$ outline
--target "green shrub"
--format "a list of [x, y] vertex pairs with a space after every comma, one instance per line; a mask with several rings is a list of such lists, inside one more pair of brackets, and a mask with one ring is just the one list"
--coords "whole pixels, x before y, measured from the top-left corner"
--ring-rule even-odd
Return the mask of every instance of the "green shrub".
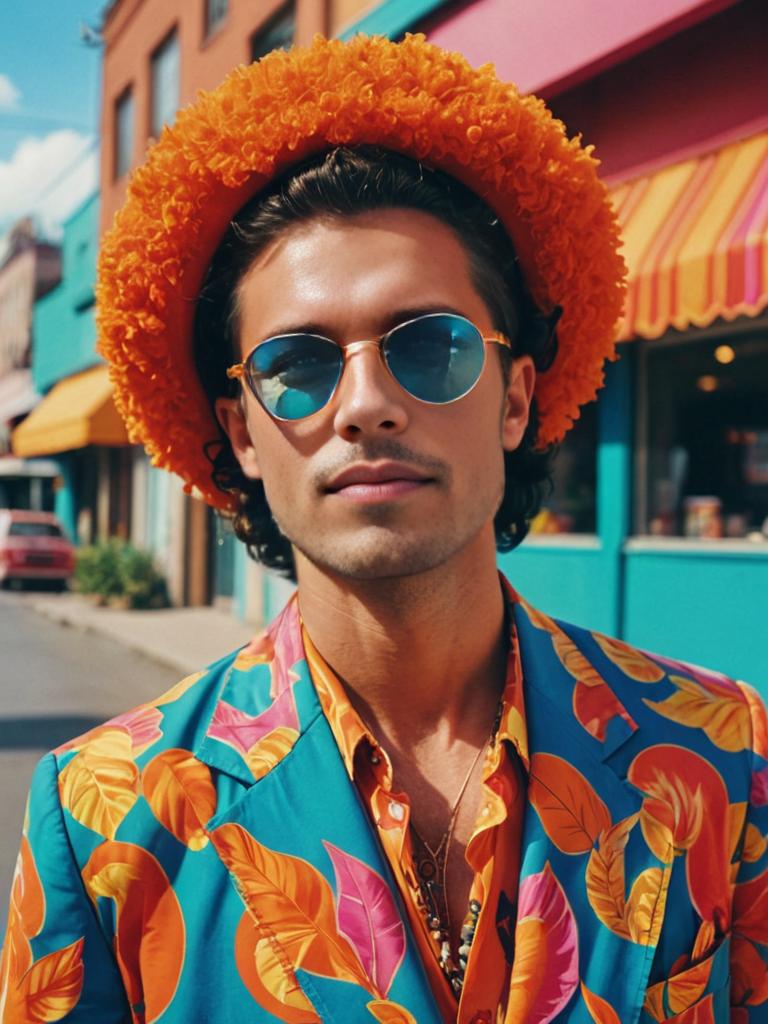
[[105, 600], [125, 598], [132, 608], [166, 607], [168, 603], [167, 587], [164, 578], [155, 566], [151, 555], [118, 538], [112, 538], [107, 541], [81, 548], [77, 554], [74, 577], [76, 589], [83, 594], [97, 595]]
[[81, 548], [77, 552], [74, 576], [76, 589], [82, 593], [99, 595], [105, 599], [123, 594], [123, 585], [120, 565], [122, 550], [126, 543], [114, 538], [107, 541]]

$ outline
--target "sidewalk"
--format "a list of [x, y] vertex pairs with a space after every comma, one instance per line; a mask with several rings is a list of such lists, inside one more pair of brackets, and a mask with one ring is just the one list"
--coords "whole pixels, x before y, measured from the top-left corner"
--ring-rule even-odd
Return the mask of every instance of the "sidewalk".
[[126, 611], [93, 606], [75, 594], [27, 594], [23, 600], [37, 612], [54, 621], [88, 632], [95, 632], [106, 636], [132, 651], [138, 652], [175, 669], [183, 676], [199, 670], [231, 651], [246, 644], [255, 631], [255, 627], [240, 621], [234, 615], [212, 607], [179, 608], [145, 611]]

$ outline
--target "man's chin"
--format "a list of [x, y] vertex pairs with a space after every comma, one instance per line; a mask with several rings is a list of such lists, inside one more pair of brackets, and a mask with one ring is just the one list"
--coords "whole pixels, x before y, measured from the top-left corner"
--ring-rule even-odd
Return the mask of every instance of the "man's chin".
[[450, 552], [435, 544], [413, 543], [403, 543], [403, 537], [396, 537], [363, 544], [331, 546], [312, 545], [298, 548], [301, 559], [310, 563], [321, 572], [359, 582], [407, 578], [436, 569], [450, 557]]

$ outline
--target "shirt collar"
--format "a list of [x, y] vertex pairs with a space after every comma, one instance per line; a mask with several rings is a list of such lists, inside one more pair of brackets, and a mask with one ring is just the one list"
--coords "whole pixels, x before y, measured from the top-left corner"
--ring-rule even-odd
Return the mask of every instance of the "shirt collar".
[[[389, 759], [373, 733], [353, 706], [341, 682], [314, 645], [302, 623], [302, 636], [306, 658], [322, 709], [329, 723], [350, 778], [355, 779], [355, 754], [362, 743], [368, 744], [371, 753], [379, 757], [384, 768], [384, 777], [391, 785], [392, 771]], [[514, 615], [514, 607], [521, 599], [502, 575], [501, 582], [506, 605], [509, 639], [506, 680], [502, 696], [496, 739], [484, 775], [489, 776], [498, 766], [502, 741], [509, 741], [515, 749], [526, 772], [529, 772], [529, 755], [520, 653]]]

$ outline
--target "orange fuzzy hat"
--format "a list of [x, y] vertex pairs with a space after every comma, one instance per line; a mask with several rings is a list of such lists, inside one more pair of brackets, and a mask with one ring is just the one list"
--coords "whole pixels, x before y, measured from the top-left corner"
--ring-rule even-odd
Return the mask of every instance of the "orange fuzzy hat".
[[312, 154], [339, 145], [374, 144], [397, 151], [454, 176], [483, 198], [501, 219], [514, 242], [528, 287], [543, 311], [562, 306], [557, 359], [535, 386], [540, 419], [538, 447], [560, 440], [603, 383], [603, 361], [615, 358], [616, 323], [622, 309], [624, 268], [615, 218], [590, 149], [570, 139], [542, 102], [499, 80], [490, 64], [474, 70], [461, 55], [446, 52], [414, 34], [398, 44], [381, 37], [357, 37], [348, 42], [316, 38], [311, 47], [272, 52], [257, 63], [233, 70], [219, 87], [180, 112], [131, 178], [127, 201], [104, 238], [100, 254], [97, 289], [99, 350], [110, 363], [116, 401], [132, 440], [144, 444], [154, 464], [176, 472], [214, 507], [232, 509], [234, 500], [214, 487], [204, 445], [221, 434], [196, 372], [192, 346], [195, 301], [210, 261], [231, 219], [248, 200], [289, 167]]

